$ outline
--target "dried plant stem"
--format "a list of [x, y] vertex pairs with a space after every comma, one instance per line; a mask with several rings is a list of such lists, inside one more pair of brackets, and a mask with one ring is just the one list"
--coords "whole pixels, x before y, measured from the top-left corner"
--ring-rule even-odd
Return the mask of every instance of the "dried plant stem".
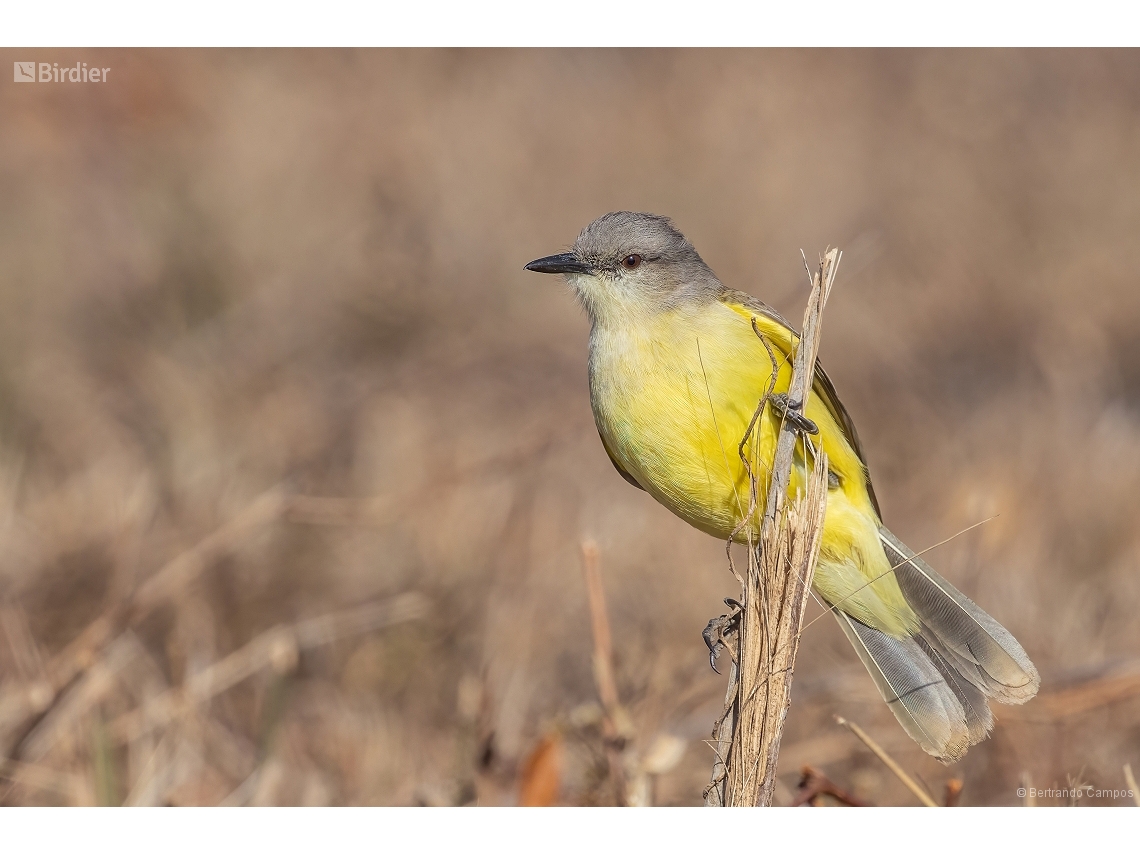
[[1059, 719], [1088, 712], [1094, 709], [1134, 697], [1140, 693], [1140, 662], [1134, 661], [1125, 667], [1107, 674], [1084, 681], [1076, 685], [1046, 694], [1041, 700], [1053, 717]]
[[586, 540], [581, 545], [594, 643], [593, 667], [596, 686], [604, 711], [602, 727], [610, 779], [613, 784], [615, 801], [620, 806], [627, 804], [627, 799], [623, 753], [626, 737], [626, 715], [620, 704], [614, 671], [612, 639], [601, 576], [597, 544]]
[[731, 752], [735, 722], [737, 686], [739, 679], [739, 668], [735, 659], [731, 665], [726, 693], [724, 713], [714, 729], [717, 742], [715, 748], [716, 753], [710, 785], [705, 792], [705, 806], [718, 807], [725, 806], [728, 771], [728, 760]]
[[836, 721], [841, 725], [847, 728], [869, 748], [912, 793], [927, 807], [938, 807], [937, 803], [931, 797], [914, 779], [910, 777], [894, 759], [858, 725], [841, 717], [836, 717]]
[[[730, 682], [728, 709], [719, 727], [718, 753], [705, 803], [712, 805], [750, 806], [772, 804], [780, 741], [790, 701], [790, 689], [795, 657], [819, 547], [826, 504], [828, 471], [826, 455], [804, 439], [803, 459], [815, 458], [805, 490], [788, 503], [792, 464], [802, 427], [789, 417], [782, 424], [772, 465], [758, 540], [750, 544], [743, 608], [737, 632], [737, 654]], [[803, 332], [795, 352], [788, 395], [789, 408], [803, 414], [812, 384], [818, 349], [822, 313], [833, 283], [840, 257], [838, 250], [830, 250], [820, 261], [804, 317]]]
[[1024, 793], [1023, 798], [1023, 806], [1028, 807], [1036, 807], [1037, 803], [1031, 775], [1028, 771], [1023, 771], [1020, 780], [1021, 786]]
[[1127, 786], [1132, 792], [1133, 799], [1136, 805], [1140, 808], [1140, 787], [1138, 787], [1137, 782], [1132, 770], [1130, 762], [1123, 765], [1123, 772]]
[[54, 793], [72, 801], [76, 801], [76, 794], [82, 790], [82, 781], [80, 776], [74, 773], [61, 771], [36, 764], [9, 761], [6, 765], [1, 777], [24, 786]]
[[83, 681], [88, 672], [104, 663], [115, 639], [121, 638], [124, 629], [139, 622], [158, 606], [176, 597], [214, 561], [236, 548], [255, 530], [280, 518], [288, 503], [287, 496], [279, 487], [261, 494], [240, 513], [195, 545], [171, 560], [138, 587], [131, 597], [118, 601], [90, 624], [66, 647], [43, 666], [44, 676], [16, 691], [7, 692], [0, 700], [0, 777], [7, 774], [7, 763], [12, 760], [39, 758], [28, 753], [26, 741], [43, 736], [47, 720], [54, 717], [55, 708], [68, 693], [64, 690], [75, 681]]
[[739, 672], [735, 706], [735, 732], [728, 760], [728, 773], [725, 804], [736, 806], [765, 806], [771, 804], [780, 742], [790, 700], [791, 677], [823, 523], [827, 484], [826, 456], [820, 452], [808, 484], [808, 495], [798, 498], [782, 515], [781, 525], [762, 535], [760, 544], [750, 551], [745, 609], [741, 619]]
[[271, 668], [282, 673], [292, 670], [301, 651], [331, 642], [345, 636], [370, 631], [426, 616], [431, 609], [427, 597], [415, 592], [408, 592], [383, 601], [267, 630], [241, 648], [189, 678], [181, 688], [168, 690], [140, 707], [121, 715], [109, 724], [108, 731], [114, 739], [123, 742], [138, 738], [143, 732], [164, 727], [186, 709], [210, 699], [265, 668]]

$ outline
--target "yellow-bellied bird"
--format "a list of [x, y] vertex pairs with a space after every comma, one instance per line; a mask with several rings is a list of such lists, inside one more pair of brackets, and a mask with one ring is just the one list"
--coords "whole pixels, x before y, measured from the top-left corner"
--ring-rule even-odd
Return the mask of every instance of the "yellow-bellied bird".
[[[592, 408], [603, 446], [620, 474], [691, 525], [726, 540], [748, 514], [749, 478], [737, 449], [774, 371], [760, 333], [780, 360], [774, 392], [787, 395], [791, 374], [790, 355], [798, 336], [784, 319], [758, 299], [725, 287], [668, 218], [643, 213], [617, 212], [601, 216], [582, 231], [569, 252], [532, 261], [527, 270], [564, 275], [590, 317], [589, 374]], [[823, 369], [818, 364], [804, 416], [813, 422], [829, 462], [829, 484], [822, 540], [813, 589], [829, 605], [902, 727], [928, 753], [946, 762], [958, 759], [993, 727], [987, 699], [1019, 705], [1034, 696], [1041, 681], [1033, 664], [1012, 634], [934, 571], [883, 526], [856, 429]], [[763, 473], [772, 461], [783, 414], [768, 406], [749, 444], [755, 471]], [[802, 456], [793, 468], [789, 496], [804, 488], [807, 475]], [[763, 506], [738, 530], [738, 539], [758, 533]]]

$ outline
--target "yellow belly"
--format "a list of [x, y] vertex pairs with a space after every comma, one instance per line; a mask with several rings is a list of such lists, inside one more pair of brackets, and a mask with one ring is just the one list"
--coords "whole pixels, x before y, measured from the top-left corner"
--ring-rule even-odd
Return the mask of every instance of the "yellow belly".
[[[777, 439], [778, 417], [769, 406], [755, 427], [743, 452], [760, 480], [757, 512], [749, 516], [750, 494], [748, 470], [739, 446], [772, 375], [772, 361], [752, 327], [753, 314], [743, 307], [716, 303], [696, 308], [667, 312], [615, 329], [595, 328], [591, 340], [591, 397], [598, 428], [615, 461], [661, 503], [694, 527], [725, 540], [747, 516], [749, 521], [736, 538], [741, 541], [762, 515], [768, 470]], [[819, 441], [839, 482], [830, 492], [815, 587], [823, 597], [868, 624], [892, 633], [910, 632], [918, 624], [892, 576], [877, 537], [878, 517], [867, 494], [862, 463], [820, 397], [811, 395], [805, 413], [820, 428]], [[774, 392], [787, 392], [791, 375], [791, 332], [762, 314], [755, 321], [772, 346], [779, 365]], [[789, 494], [804, 488], [805, 469], [801, 458], [793, 468]]]

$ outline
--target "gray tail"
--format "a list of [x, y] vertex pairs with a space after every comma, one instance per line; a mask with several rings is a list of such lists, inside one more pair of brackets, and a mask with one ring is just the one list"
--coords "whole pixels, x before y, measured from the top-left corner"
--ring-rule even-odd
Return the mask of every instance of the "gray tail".
[[921, 622], [919, 633], [908, 638], [891, 637], [836, 609], [834, 613], [886, 701], [907, 733], [928, 753], [947, 763], [958, 760], [970, 746], [984, 739], [993, 725], [988, 699], [1007, 704], [1021, 704], [1035, 696], [1041, 682], [1037, 671], [1020, 645], [1005, 628], [945, 580], [885, 528], [880, 528], [880, 540], [902, 592]]

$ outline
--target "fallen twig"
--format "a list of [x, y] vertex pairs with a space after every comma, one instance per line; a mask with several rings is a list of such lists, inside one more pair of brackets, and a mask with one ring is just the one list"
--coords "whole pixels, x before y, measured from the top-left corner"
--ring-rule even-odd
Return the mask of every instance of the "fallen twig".
[[847, 728], [871, 750], [888, 768], [926, 807], [939, 807], [928, 793], [903, 770], [901, 766], [858, 725], [836, 715], [836, 722]]
[[841, 788], [829, 779], [826, 775], [810, 766], [804, 766], [801, 771], [801, 778], [796, 795], [790, 806], [795, 807], [807, 805], [815, 807], [817, 798], [822, 795], [830, 796], [842, 805], [858, 807], [868, 807], [872, 805]]

